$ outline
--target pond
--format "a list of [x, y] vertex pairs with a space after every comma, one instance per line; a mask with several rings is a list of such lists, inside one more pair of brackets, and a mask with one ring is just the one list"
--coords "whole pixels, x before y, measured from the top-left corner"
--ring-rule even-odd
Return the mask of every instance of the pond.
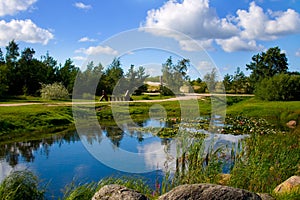
[[[49, 183], [47, 197], [53, 197], [56, 199], [62, 195], [61, 191], [66, 184], [70, 183], [74, 180], [81, 183], [93, 181], [98, 181], [103, 178], [114, 175], [136, 175], [144, 177], [149, 180], [149, 184], [154, 187], [156, 178], [162, 178], [167, 163], [169, 169], [175, 168], [174, 164], [178, 146], [175, 139], [165, 138], [161, 138], [154, 136], [150, 132], [127, 129], [123, 127], [122, 129], [112, 126], [102, 126], [100, 133], [87, 129], [85, 134], [78, 135], [76, 131], [70, 132], [63, 135], [57, 135], [39, 140], [24, 140], [19, 142], [0, 144], [0, 181], [4, 179], [12, 170], [22, 170], [27, 169], [33, 171], [45, 183]], [[222, 145], [228, 147], [228, 154], [232, 148], [236, 149], [238, 141], [247, 136], [225, 134], [212, 134], [206, 131], [202, 131], [208, 136], [203, 141], [205, 145], [206, 149], [213, 148], [217, 148]], [[167, 124], [158, 120], [149, 119], [138, 125], [144, 127], [165, 127]], [[229, 167], [225, 166], [223, 171], [228, 173]]]

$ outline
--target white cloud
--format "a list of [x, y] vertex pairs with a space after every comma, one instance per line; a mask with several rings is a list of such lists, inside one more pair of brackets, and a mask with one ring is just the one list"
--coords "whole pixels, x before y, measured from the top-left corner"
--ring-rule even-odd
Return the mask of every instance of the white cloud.
[[93, 7], [90, 5], [88, 5], [81, 2], [77, 2], [73, 5], [76, 7], [80, 9], [87, 10], [91, 9]]
[[11, 15], [13, 15], [20, 11], [24, 11], [28, 9], [33, 4], [38, 0], [0, 0], [0, 16]]
[[86, 49], [87, 48], [82, 48], [78, 50], [75, 51], [75, 53], [83, 53], [87, 55], [105, 54], [110, 55], [117, 55], [118, 53], [117, 51], [108, 46], [103, 46], [99, 45], [101, 46], [92, 46]]
[[[291, 9], [284, 11], [279, 11], [275, 12], [271, 10], [264, 11], [261, 7], [257, 6], [254, 2], [250, 2], [248, 10], [237, 9], [235, 16], [228, 16], [224, 18], [220, 18], [214, 8], [210, 7], [209, 0], [168, 0], [162, 7], [148, 11], [147, 16], [144, 23], [139, 26], [143, 30], [161, 36], [172, 37], [178, 41], [182, 49], [190, 51], [197, 50], [197, 45], [190, 45], [194, 43], [187, 40], [181, 33], [185, 34], [198, 42], [206, 49], [213, 49], [214, 42], [219, 45], [227, 52], [238, 51], [248, 51], [259, 50], [263, 48], [258, 41], [265, 41], [274, 40], [280, 37], [292, 34], [300, 33], [300, 14]], [[159, 31], [155, 31], [146, 28], [159, 28]], [[174, 30], [179, 32], [175, 33], [167, 30]]]
[[238, 25], [242, 31], [241, 32], [241, 38], [246, 39], [253, 40], [251, 39], [260, 40], [274, 40], [281, 36], [297, 33], [300, 33], [300, 18], [299, 13], [291, 9], [284, 12], [280, 11], [281, 12], [274, 12], [270, 10], [264, 12], [262, 8], [256, 5], [253, 1], [250, 6], [248, 11], [244, 10], [237, 10], [237, 16], [236, 20], [238, 21]]
[[236, 37], [238, 36], [227, 39], [222, 40], [217, 38], [216, 43], [221, 46], [223, 50], [227, 52], [242, 51], [253, 51], [262, 50], [264, 47], [261, 45], [257, 45], [256, 41], [255, 40], [251, 40], [247, 41], [243, 40], [239, 37]]
[[96, 40], [91, 38], [85, 37], [82, 38], [77, 41], [80, 42], [94, 42], [98, 40]]
[[73, 56], [73, 60], [84, 61], [88, 58], [81, 56], [75, 56], [74, 58]]
[[50, 40], [54, 38], [54, 36], [49, 30], [43, 29], [39, 27], [29, 19], [25, 20], [12, 20], [9, 22], [3, 21], [5, 20], [0, 20], [0, 45], [3, 46], [8, 44], [8, 42], [14, 39], [18, 41], [21, 41], [31, 43], [38, 43], [47, 44]]
[[297, 50], [299, 51], [296, 51], [295, 55], [298, 57], [300, 57], [300, 49]]

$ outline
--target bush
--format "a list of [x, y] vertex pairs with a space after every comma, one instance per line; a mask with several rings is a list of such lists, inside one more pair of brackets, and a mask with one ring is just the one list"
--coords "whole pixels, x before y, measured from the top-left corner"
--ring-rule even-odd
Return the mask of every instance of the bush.
[[42, 84], [42, 89], [40, 90], [41, 96], [44, 99], [65, 99], [69, 98], [69, 94], [67, 89], [64, 87], [62, 83], [58, 83], [56, 82], [52, 84]]
[[255, 91], [255, 95], [259, 98], [263, 100], [274, 101], [283, 101], [296, 100], [300, 100], [300, 76], [298, 75], [280, 74], [272, 77], [263, 79], [260, 83], [257, 84]]
[[0, 195], [1, 199], [9, 200], [22, 199], [31, 200], [35, 200], [44, 199], [44, 195], [45, 191], [44, 189], [40, 190], [38, 187], [38, 178], [31, 172], [26, 170], [24, 171], [16, 171], [12, 173], [7, 177], [4, 179], [0, 186]]
[[160, 86], [161, 95], [166, 96], [174, 96], [175, 95], [173, 91], [167, 87], [165, 86]]

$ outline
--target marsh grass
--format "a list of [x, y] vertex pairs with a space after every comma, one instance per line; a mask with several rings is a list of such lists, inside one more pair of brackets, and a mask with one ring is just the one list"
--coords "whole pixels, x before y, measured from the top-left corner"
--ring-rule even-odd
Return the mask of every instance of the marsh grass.
[[82, 184], [76, 184], [73, 180], [73, 182], [65, 186], [63, 193], [64, 194], [62, 199], [65, 200], [88, 200], [92, 199], [93, 195], [101, 188], [106, 185], [113, 184], [118, 184], [137, 191], [145, 195], [152, 200], [153, 196], [153, 191], [146, 182], [146, 180], [141, 177], [127, 176], [115, 177], [111, 176], [113, 177], [108, 177], [101, 180], [97, 183], [97, 182], [86, 183]]
[[25, 170], [23, 171], [15, 171], [5, 178], [0, 185], [0, 199], [3, 200], [14, 200], [18, 199], [35, 200], [39, 200], [44, 199], [44, 195], [46, 191], [46, 186], [40, 188], [39, 185], [40, 184], [37, 176], [35, 176], [32, 172]]
[[263, 192], [271, 193], [276, 186], [293, 175], [300, 175], [300, 145], [300, 129], [298, 128], [289, 132], [283, 132], [279, 131], [275, 134], [260, 135], [259, 133], [253, 134], [246, 140], [246, 148], [244, 154], [243, 159], [237, 160], [236, 164], [231, 172], [230, 185], [236, 187], [246, 189], [251, 191], [265, 193]]

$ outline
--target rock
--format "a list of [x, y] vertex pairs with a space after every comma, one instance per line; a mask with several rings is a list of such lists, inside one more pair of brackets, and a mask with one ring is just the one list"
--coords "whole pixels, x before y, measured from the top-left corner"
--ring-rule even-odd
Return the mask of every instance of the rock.
[[134, 190], [127, 188], [124, 186], [119, 185], [115, 184], [110, 184], [112, 185], [107, 185], [102, 187], [98, 192], [96, 192], [92, 199], [93, 200], [148, 200], [148, 198], [142, 194]]
[[277, 193], [288, 192], [294, 189], [300, 188], [300, 176], [293, 176], [291, 177], [279, 185], [274, 189], [274, 192]]
[[294, 120], [292, 120], [290, 121], [286, 124], [289, 128], [295, 128], [297, 124], [298, 123]]
[[245, 190], [233, 188], [231, 187], [212, 184], [193, 184], [191, 185], [182, 185], [177, 187], [165, 194], [161, 196], [160, 196], [158, 200], [207, 200], [211, 199], [234, 200], [261, 200], [261, 197], [254, 193]]
[[270, 194], [264, 193], [259, 193], [258, 195], [260, 196], [262, 200], [275, 200], [275, 198], [273, 198]]

